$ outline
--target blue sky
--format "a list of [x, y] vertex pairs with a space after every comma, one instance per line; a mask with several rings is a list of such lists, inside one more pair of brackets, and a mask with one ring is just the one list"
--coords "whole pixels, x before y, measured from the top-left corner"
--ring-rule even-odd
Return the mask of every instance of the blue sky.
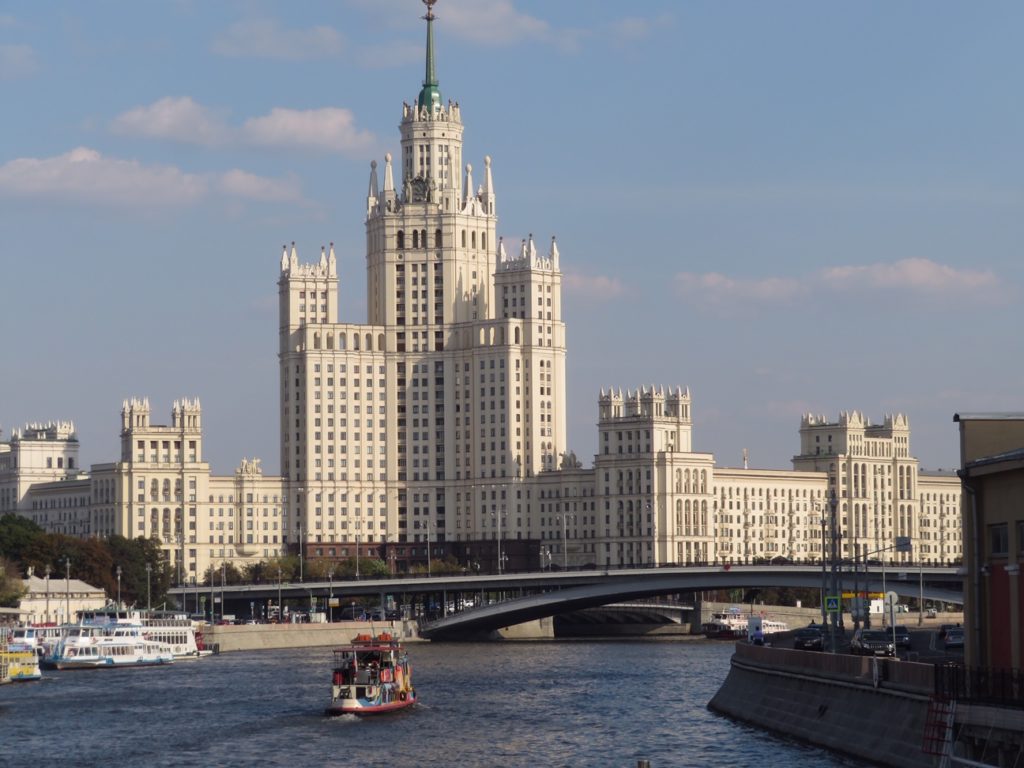
[[[694, 447], [734, 467], [747, 447], [754, 467], [787, 467], [798, 446], [799, 416], [859, 409], [875, 421], [894, 411], [910, 416], [912, 450], [926, 468], [950, 468], [958, 459], [954, 412], [1021, 410], [1024, 357], [1020, 340], [1024, 179], [1020, 3], [659, 2], [439, 0], [436, 33], [441, 93], [462, 105], [466, 160], [478, 167], [492, 155], [501, 234], [509, 241], [558, 236], [564, 279], [570, 446], [582, 457], [593, 454], [598, 389], [689, 385], [694, 399]], [[4, 434], [26, 422], [69, 418], [77, 424], [84, 463], [117, 459], [120, 404], [128, 396], [149, 396], [157, 423], [167, 423], [174, 398], [201, 397], [208, 458], [220, 474], [255, 454], [270, 472], [278, 468], [276, 284], [281, 245], [295, 241], [305, 261], [333, 241], [340, 256], [342, 320], [365, 322], [364, 210], [370, 160], [397, 150], [402, 100], [414, 100], [423, 77], [423, 5], [412, 0], [39, 3], [0, 0], [0, 221], [2, 293], [0, 419]]]

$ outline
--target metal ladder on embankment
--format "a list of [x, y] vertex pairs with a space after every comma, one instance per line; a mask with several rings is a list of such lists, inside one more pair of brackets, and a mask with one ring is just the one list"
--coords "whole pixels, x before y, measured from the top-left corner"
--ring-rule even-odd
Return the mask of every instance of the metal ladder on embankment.
[[956, 701], [933, 695], [930, 699], [924, 726], [922, 749], [924, 753], [940, 757], [937, 768], [948, 768], [950, 764], [950, 758], [952, 750], [952, 738], [955, 715]]

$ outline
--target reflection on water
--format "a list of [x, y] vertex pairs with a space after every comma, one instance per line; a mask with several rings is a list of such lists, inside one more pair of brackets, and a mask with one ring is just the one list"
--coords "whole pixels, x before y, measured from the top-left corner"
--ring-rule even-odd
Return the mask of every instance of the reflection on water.
[[420, 702], [414, 709], [375, 718], [326, 717], [322, 714], [329, 695], [330, 648], [238, 653], [160, 668], [52, 673], [40, 683], [0, 687], [1, 765], [148, 766], [209, 765], [326, 766], [614, 766], [634, 768], [639, 758], [650, 759], [652, 767], [726, 765], [731, 768], [860, 765], [818, 750], [777, 739], [710, 713], [705, 706], [726, 676], [732, 644], [698, 640], [590, 641], [458, 644], [417, 644], [409, 647]]

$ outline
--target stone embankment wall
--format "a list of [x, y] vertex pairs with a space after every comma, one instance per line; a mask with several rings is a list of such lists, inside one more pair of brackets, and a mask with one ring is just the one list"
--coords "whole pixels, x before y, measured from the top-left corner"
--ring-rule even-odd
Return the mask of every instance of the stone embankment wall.
[[372, 626], [367, 622], [352, 621], [335, 623], [227, 625], [218, 625], [207, 629], [204, 639], [208, 646], [217, 646], [220, 652], [268, 649], [316, 647], [348, 644], [357, 634], [377, 634], [387, 632], [406, 642], [418, 640], [416, 621], [373, 622]]
[[712, 710], [756, 726], [883, 765], [901, 768], [925, 768], [933, 765], [933, 757], [922, 750], [925, 723], [933, 684], [933, 666], [926, 664], [737, 644], [727, 679], [708, 706]]

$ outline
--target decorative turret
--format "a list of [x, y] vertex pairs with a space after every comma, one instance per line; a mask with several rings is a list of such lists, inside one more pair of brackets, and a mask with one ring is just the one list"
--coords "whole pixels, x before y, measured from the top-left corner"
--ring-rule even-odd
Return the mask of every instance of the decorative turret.
[[378, 202], [378, 191], [377, 164], [376, 160], [372, 160], [370, 164], [371, 168], [367, 198], [367, 216], [371, 215], [376, 211]]

